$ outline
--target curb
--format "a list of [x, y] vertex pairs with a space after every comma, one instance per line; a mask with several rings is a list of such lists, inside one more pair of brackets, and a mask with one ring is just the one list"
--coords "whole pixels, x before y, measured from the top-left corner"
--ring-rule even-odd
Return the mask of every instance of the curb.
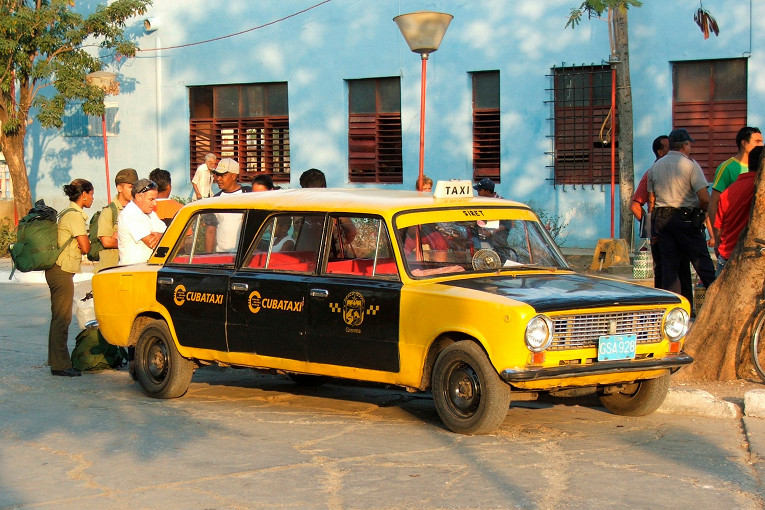
[[[664, 402], [656, 412], [666, 414], [682, 414], [707, 417], [733, 419], [739, 418], [742, 414], [742, 409], [734, 403], [725, 401], [717, 397], [706, 391], [693, 389], [689, 390], [671, 388]], [[763, 404], [762, 411], [765, 417], [765, 390], [759, 390], [763, 395], [761, 400]]]
[[744, 414], [748, 417], [765, 418], [765, 390], [761, 390], [756, 390], [746, 391], [744, 399]]

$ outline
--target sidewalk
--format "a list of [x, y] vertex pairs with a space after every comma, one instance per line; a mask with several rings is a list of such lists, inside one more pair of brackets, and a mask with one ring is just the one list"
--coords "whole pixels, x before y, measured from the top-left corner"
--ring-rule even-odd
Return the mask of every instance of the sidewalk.
[[[657, 412], [662, 413], [735, 419], [742, 416], [765, 418], [765, 385], [757, 381], [716, 382], [672, 383], [668, 397]], [[12, 280], [8, 279], [11, 269], [11, 258], [0, 258], [0, 291], [3, 300], [13, 299], [13, 287], [46, 286], [43, 272], [20, 273], [16, 272]], [[48, 302], [44, 299], [35, 299], [33, 303], [27, 300], [11, 308], [18, 308], [18, 315], [46, 317], [48, 313]], [[92, 276], [93, 264], [83, 264], [83, 273], [76, 275], [75, 281], [76, 285], [75, 295], [84, 294]], [[605, 274], [603, 276], [623, 279], [641, 284], [652, 285], [652, 280], [636, 280], [625, 275]], [[585, 249], [569, 249], [564, 251], [567, 257], [571, 254], [580, 256], [580, 260], [586, 257]], [[77, 334], [78, 327], [76, 321], [69, 330], [72, 338]], [[581, 263], [575, 269], [582, 271]]]

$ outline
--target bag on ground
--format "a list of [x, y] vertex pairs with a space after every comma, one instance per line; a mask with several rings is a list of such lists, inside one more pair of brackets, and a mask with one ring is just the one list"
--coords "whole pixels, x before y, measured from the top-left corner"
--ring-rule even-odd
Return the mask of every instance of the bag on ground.
[[74, 305], [76, 317], [78, 324], [81, 329], [85, 329], [88, 322], [96, 319], [94, 308], [94, 301], [92, 291], [90, 291], [81, 299], [75, 298]]
[[93, 261], [100, 261], [100, 252], [105, 249], [100, 239], [98, 231], [98, 221], [101, 214], [106, 208], [111, 208], [113, 225], [116, 225], [118, 217], [118, 211], [116, 206], [113, 202], [95, 213], [92, 217], [89, 224], [89, 238], [91, 247], [89, 252], [87, 255], [88, 260]]
[[[25, 272], [50, 269], [54, 266], [59, 255], [74, 238], [70, 238], [62, 247], [58, 246], [58, 234], [57, 213], [55, 209], [46, 205], [43, 200], [38, 200], [28, 214], [19, 221], [16, 242], [11, 245], [9, 250], [13, 261], [13, 269], [11, 273], [11, 279], [15, 270]], [[75, 209], [69, 208], [62, 211], [61, 216]]]
[[124, 348], [112, 345], [108, 343], [98, 329], [84, 329], [76, 336], [76, 343], [71, 355], [72, 364], [74, 368], [84, 371], [96, 371], [114, 368], [118, 368], [126, 363], [127, 359], [127, 353]]

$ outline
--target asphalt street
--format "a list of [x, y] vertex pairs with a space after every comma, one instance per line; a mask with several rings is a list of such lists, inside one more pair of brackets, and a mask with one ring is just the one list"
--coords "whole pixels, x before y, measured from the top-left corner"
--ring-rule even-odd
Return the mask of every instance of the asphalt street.
[[[428, 394], [410, 394], [396, 388], [336, 382], [315, 388], [299, 387], [282, 376], [213, 366], [197, 370], [188, 395], [171, 401], [146, 398], [124, 370], [90, 373], [78, 378], [52, 377], [45, 364], [49, 313], [48, 289], [44, 283], [0, 283], [0, 508], [179, 508], [202, 509], [277, 508], [519, 508], [524, 509], [631, 508], [759, 509], [764, 507], [765, 419], [739, 413], [707, 414], [687, 405], [692, 389], [670, 392], [678, 402], [648, 417], [630, 418], [609, 414], [594, 401], [550, 398], [513, 404], [502, 427], [495, 434], [471, 437], [453, 434], [442, 427]], [[74, 320], [70, 332], [70, 349], [79, 328]], [[77, 283], [77, 293], [84, 293], [89, 282]]]

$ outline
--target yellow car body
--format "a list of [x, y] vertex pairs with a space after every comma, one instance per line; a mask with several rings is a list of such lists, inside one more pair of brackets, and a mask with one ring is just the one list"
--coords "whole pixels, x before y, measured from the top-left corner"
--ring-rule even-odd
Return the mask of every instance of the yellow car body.
[[490, 431], [500, 423], [513, 395], [591, 387], [611, 410], [625, 414], [644, 414], [658, 407], [665, 393], [670, 372], [692, 361], [682, 350], [689, 308], [681, 296], [616, 280], [577, 274], [572, 271], [529, 207], [510, 201], [478, 197], [436, 198], [428, 194], [401, 191], [312, 189], [250, 193], [193, 202], [180, 210], [147, 263], [108, 269], [93, 276], [95, 309], [101, 332], [112, 345], [136, 346], [137, 378], [149, 396], [176, 397], [186, 392], [194, 366], [211, 363], [283, 371], [296, 379], [323, 376], [393, 384], [415, 390], [432, 390], [439, 414], [450, 429], [468, 434]]

